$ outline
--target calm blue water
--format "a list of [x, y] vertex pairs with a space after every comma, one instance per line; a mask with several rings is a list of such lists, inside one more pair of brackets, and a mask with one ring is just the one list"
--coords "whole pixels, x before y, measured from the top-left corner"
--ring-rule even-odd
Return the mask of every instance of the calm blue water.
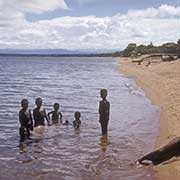
[[[150, 169], [138, 168], [130, 164], [145, 153], [152, 150], [158, 130], [159, 108], [151, 104], [150, 100], [146, 98], [144, 92], [134, 83], [133, 79], [126, 77], [118, 71], [119, 64], [115, 59], [107, 58], [71, 58], [9, 57], [0, 57], [0, 162], [0, 179], [33, 179], [91, 180], [125, 180], [154, 179], [153, 173]], [[73, 121], [73, 113], [78, 110], [82, 113], [82, 125], [80, 131], [75, 131], [71, 126], [67, 127], [60, 125], [47, 127], [41, 132], [34, 133], [33, 138], [38, 139], [38, 141], [18, 149], [18, 129], [19, 125], [18, 120], [18, 112], [20, 109], [20, 101], [24, 98], [28, 98], [30, 110], [36, 107], [34, 102], [36, 97], [42, 97], [47, 111], [51, 111], [53, 103], [58, 102], [64, 118], [63, 120]], [[111, 113], [108, 139], [101, 138], [100, 130], [100, 126], [98, 122], [98, 104], [100, 99], [99, 92], [101, 88], [107, 88], [109, 93], [108, 98], [111, 104]]]

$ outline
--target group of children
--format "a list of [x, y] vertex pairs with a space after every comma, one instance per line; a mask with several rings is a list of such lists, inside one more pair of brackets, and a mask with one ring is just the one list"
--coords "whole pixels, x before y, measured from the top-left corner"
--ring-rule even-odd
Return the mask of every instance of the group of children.
[[[20, 142], [23, 142], [26, 138], [29, 139], [30, 139], [30, 131], [33, 131], [34, 127], [43, 126], [45, 125], [45, 119], [47, 122], [48, 126], [50, 126], [52, 124], [62, 123], [63, 125], [68, 125], [70, 124], [68, 120], [67, 119], [63, 124], [62, 122], [62, 114], [59, 110], [60, 105], [57, 103], [56, 102], [53, 106], [54, 108], [55, 109], [47, 114], [45, 109], [42, 106], [42, 102], [43, 102], [41, 98], [37, 98], [35, 102], [37, 107], [33, 110], [33, 116], [28, 108], [28, 101], [27, 99], [23, 99], [21, 102], [22, 109], [19, 112], [19, 118], [20, 126], [19, 130], [20, 138]], [[74, 113], [75, 120], [73, 122], [73, 126], [77, 129], [79, 128], [81, 124], [81, 119], [80, 121], [81, 115], [81, 113], [77, 111], [77, 112]]]
[[[53, 104], [54, 110], [46, 114], [46, 110], [42, 107], [42, 100], [41, 98], [37, 98], [35, 102], [37, 107], [33, 110], [33, 115], [32, 117], [31, 112], [28, 108], [28, 100], [24, 98], [21, 102], [22, 109], [20, 110], [19, 115], [20, 126], [19, 130], [20, 136], [20, 142], [23, 142], [26, 138], [30, 138], [30, 132], [31, 130], [32, 132], [34, 127], [43, 126], [45, 125], [45, 118], [46, 120], [48, 125], [55, 124], [60, 122], [64, 125], [68, 125], [70, 124], [68, 120], [66, 120], [63, 124], [62, 119], [62, 115], [60, 111], [59, 110], [60, 105], [57, 103]], [[142, 165], [147, 165], [151, 164], [156, 165], [168, 160], [173, 157], [176, 156], [180, 156], [180, 137], [174, 139], [166, 145], [158, 150], [152, 152], [137, 160], [137, 163], [144, 164]], [[108, 93], [106, 89], [102, 89], [100, 92], [100, 95], [102, 99], [99, 103], [99, 121], [101, 125], [102, 135], [107, 135], [108, 129], [109, 118], [110, 110], [110, 104], [107, 100], [106, 98]], [[80, 117], [81, 119], [81, 114], [78, 110], [74, 114], [75, 121], [74, 119], [73, 123], [73, 127], [77, 129], [80, 128], [81, 122]], [[34, 123], [33, 121], [34, 118]], [[52, 122], [49, 121], [51, 120]]]
[[[45, 121], [46, 119], [48, 125], [60, 123], [64, 125], [70, 125], [69, 121], [67, 119], [63, 124], [62, 118], [62, 114], [59, 110], [60, 106], [58, 102], [53, 105], [54, 110], [50, 112], [47, 114], [45, 109], [42, 106], [43, 101], [41, 98], [37, 98], [35, 102], [36, 106], [37, 107], [33, 110], [33, 114], [32, 116], [31, 110], [28, 109], [28, 100], [24, 98], [21, 102], [21, 109], [19, 112], [19, 118], [20, 126], [19, 130], [20, 138], [20, 142], [23, 142], [26, 138], [30, 140], [30, 132], [33, 131], [34, 127], [43, 126], [45, 125]], [[100, 102], [99, 107], [99, 123], [100, 121], [102, 131], [102, 135], [106, 135], [107, 133], [107, 129], [109, 120], [110, 104], [106, 99], [107, 95], [107, 90], [103, 88], [100, 92], [100, 95], [102, 99]], [[73, 125], [75, 129], [79, 129], [81, 124], [81, 114], [78, 110], [74, 114], [75, 121], [74, 119], [73, 124]]]

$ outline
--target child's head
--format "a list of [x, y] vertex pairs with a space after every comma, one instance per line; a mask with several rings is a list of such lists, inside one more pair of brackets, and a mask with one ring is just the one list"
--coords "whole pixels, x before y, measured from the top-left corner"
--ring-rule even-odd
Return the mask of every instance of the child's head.
[[60, 106], [59, 103], [54, 103], [54, 105], [53, 106], [55, 111], [59, 111], [58, 110]]
[[80, 119], [81, 115], [82, 114], [78, 111], [77, 110], [74, 114], [74, 118], [76, 119]]
[[27, 109], [28, 107], [28, 100], [27, 99], [23, 99], [21, 102], [21, 104], [22, 108]]
[[42, 98], [38, 97], [40, 98], [37, 98], [35, 102], [37, 106], [37, 107], [41, 107], [42, 105]]
[[102, 99], [106, 99], [108, 93], [106, 89], [101, 89], [100, 94], [100, 95]]

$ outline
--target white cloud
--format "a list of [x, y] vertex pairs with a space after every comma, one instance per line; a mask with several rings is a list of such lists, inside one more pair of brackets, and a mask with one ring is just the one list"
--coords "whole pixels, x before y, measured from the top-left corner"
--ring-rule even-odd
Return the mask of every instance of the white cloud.
[[[68, 9], [68, 8], [64, 0], [49, 0], [51, 1], [45, 0], [0, 0], [0, 17], [1, 25], [3, 20], [4, 22], [2, 23], [7, 23], [4, 21], [10, 21], [8, 20], [14, 21], [22, 19], [24, 19], [24, 13], [28, 12], [31, 13], [35, 13], [39, 14], [48, 11], [52, 11], [59, 8], [64, 9]], [[10, 23], [8, 22], [7, 22], [8, 24]]]
[[27, 12], [38, 13], [42, 13], [46, 11], [52, 11], [59, 8], [64, 9], [68, 9], [68, 8], [64, 0], [34, 0], [15, 0], [13, 1], [18, 1], [18, 3], [14, 3], [14, 7], [23, 11]]
[[180, 16], [180, 7], [176, 7], [168, 5], [161, 5], [160, 7], [156, 9], [157, 8], [150, 8], [142, 10], [129, 10], [128, 12], [128, 16], [134, 18], [139, 18], [137, 17], [144, 18], [171, 18], [175, 17]]
[[[143, 43], [147, 44], [150, 42], [154, 42], [154, 44], [160, 44], [169, 41], [175, 41], [180, 38], [180, 21], [178, 17], [180, 16], [180, 7], [176, 7], [163, 5], [156, 9], [152, 8], [141, 10], [131, 10], [126, 14], [121, 14], [111, 17], [105, 17], [99, 18], [94, 16], [78, 17], [61, 17], [49, 20], [43, 20], [35, 22], [28, 22], [25, 18], [23, 13], [27, 7], [31, 7], [27, 2], [26, 7], [24, 5], [18, 6], [24, 10], [12, 9], [16, 13], [11, 13], [10, 9], [3, 8], [4, 13], [0, 12], [0, 48], [55, 48], [78, 49], [99, 49], [110, 48], [123, 49], [129, 42]], [[32, 12], [43, 12], [37, 10], [35, 7], [30, 10]], [[43, 8], [47, 10], [46, 6]], [[4, 4], [0, 4], [1, 7]]]
[[48, 11], [52, 11], [59, 8], [64, 9], [68, 9], [68, 7], [65, 2], [64, 0], [49, 0], [51, 1], [45, 0], [47, 1], [43, 0], [0, 0], [0, 26], [6, 26], [10, 24], [13, 24], [13, 26], [18, 26], [24, 22], [25, 20], [25, 13], [35, 13], [39, 14]]

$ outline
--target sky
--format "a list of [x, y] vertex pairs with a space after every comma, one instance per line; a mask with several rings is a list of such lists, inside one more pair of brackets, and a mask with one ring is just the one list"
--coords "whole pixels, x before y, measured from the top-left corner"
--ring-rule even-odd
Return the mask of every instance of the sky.
[[180, 0], [171, 0], [170, 2], [166, 0], [108, 0], [29, 0], [0, 0], [0, 49], [68, 49], [72, 50], [87, 49], [110, 49], [121, 50], [125, 48], [129, 43], [146, 44], [153, 42], [154, 45], [159, 45], [166, 42], [176, 42], [180, 37]]

